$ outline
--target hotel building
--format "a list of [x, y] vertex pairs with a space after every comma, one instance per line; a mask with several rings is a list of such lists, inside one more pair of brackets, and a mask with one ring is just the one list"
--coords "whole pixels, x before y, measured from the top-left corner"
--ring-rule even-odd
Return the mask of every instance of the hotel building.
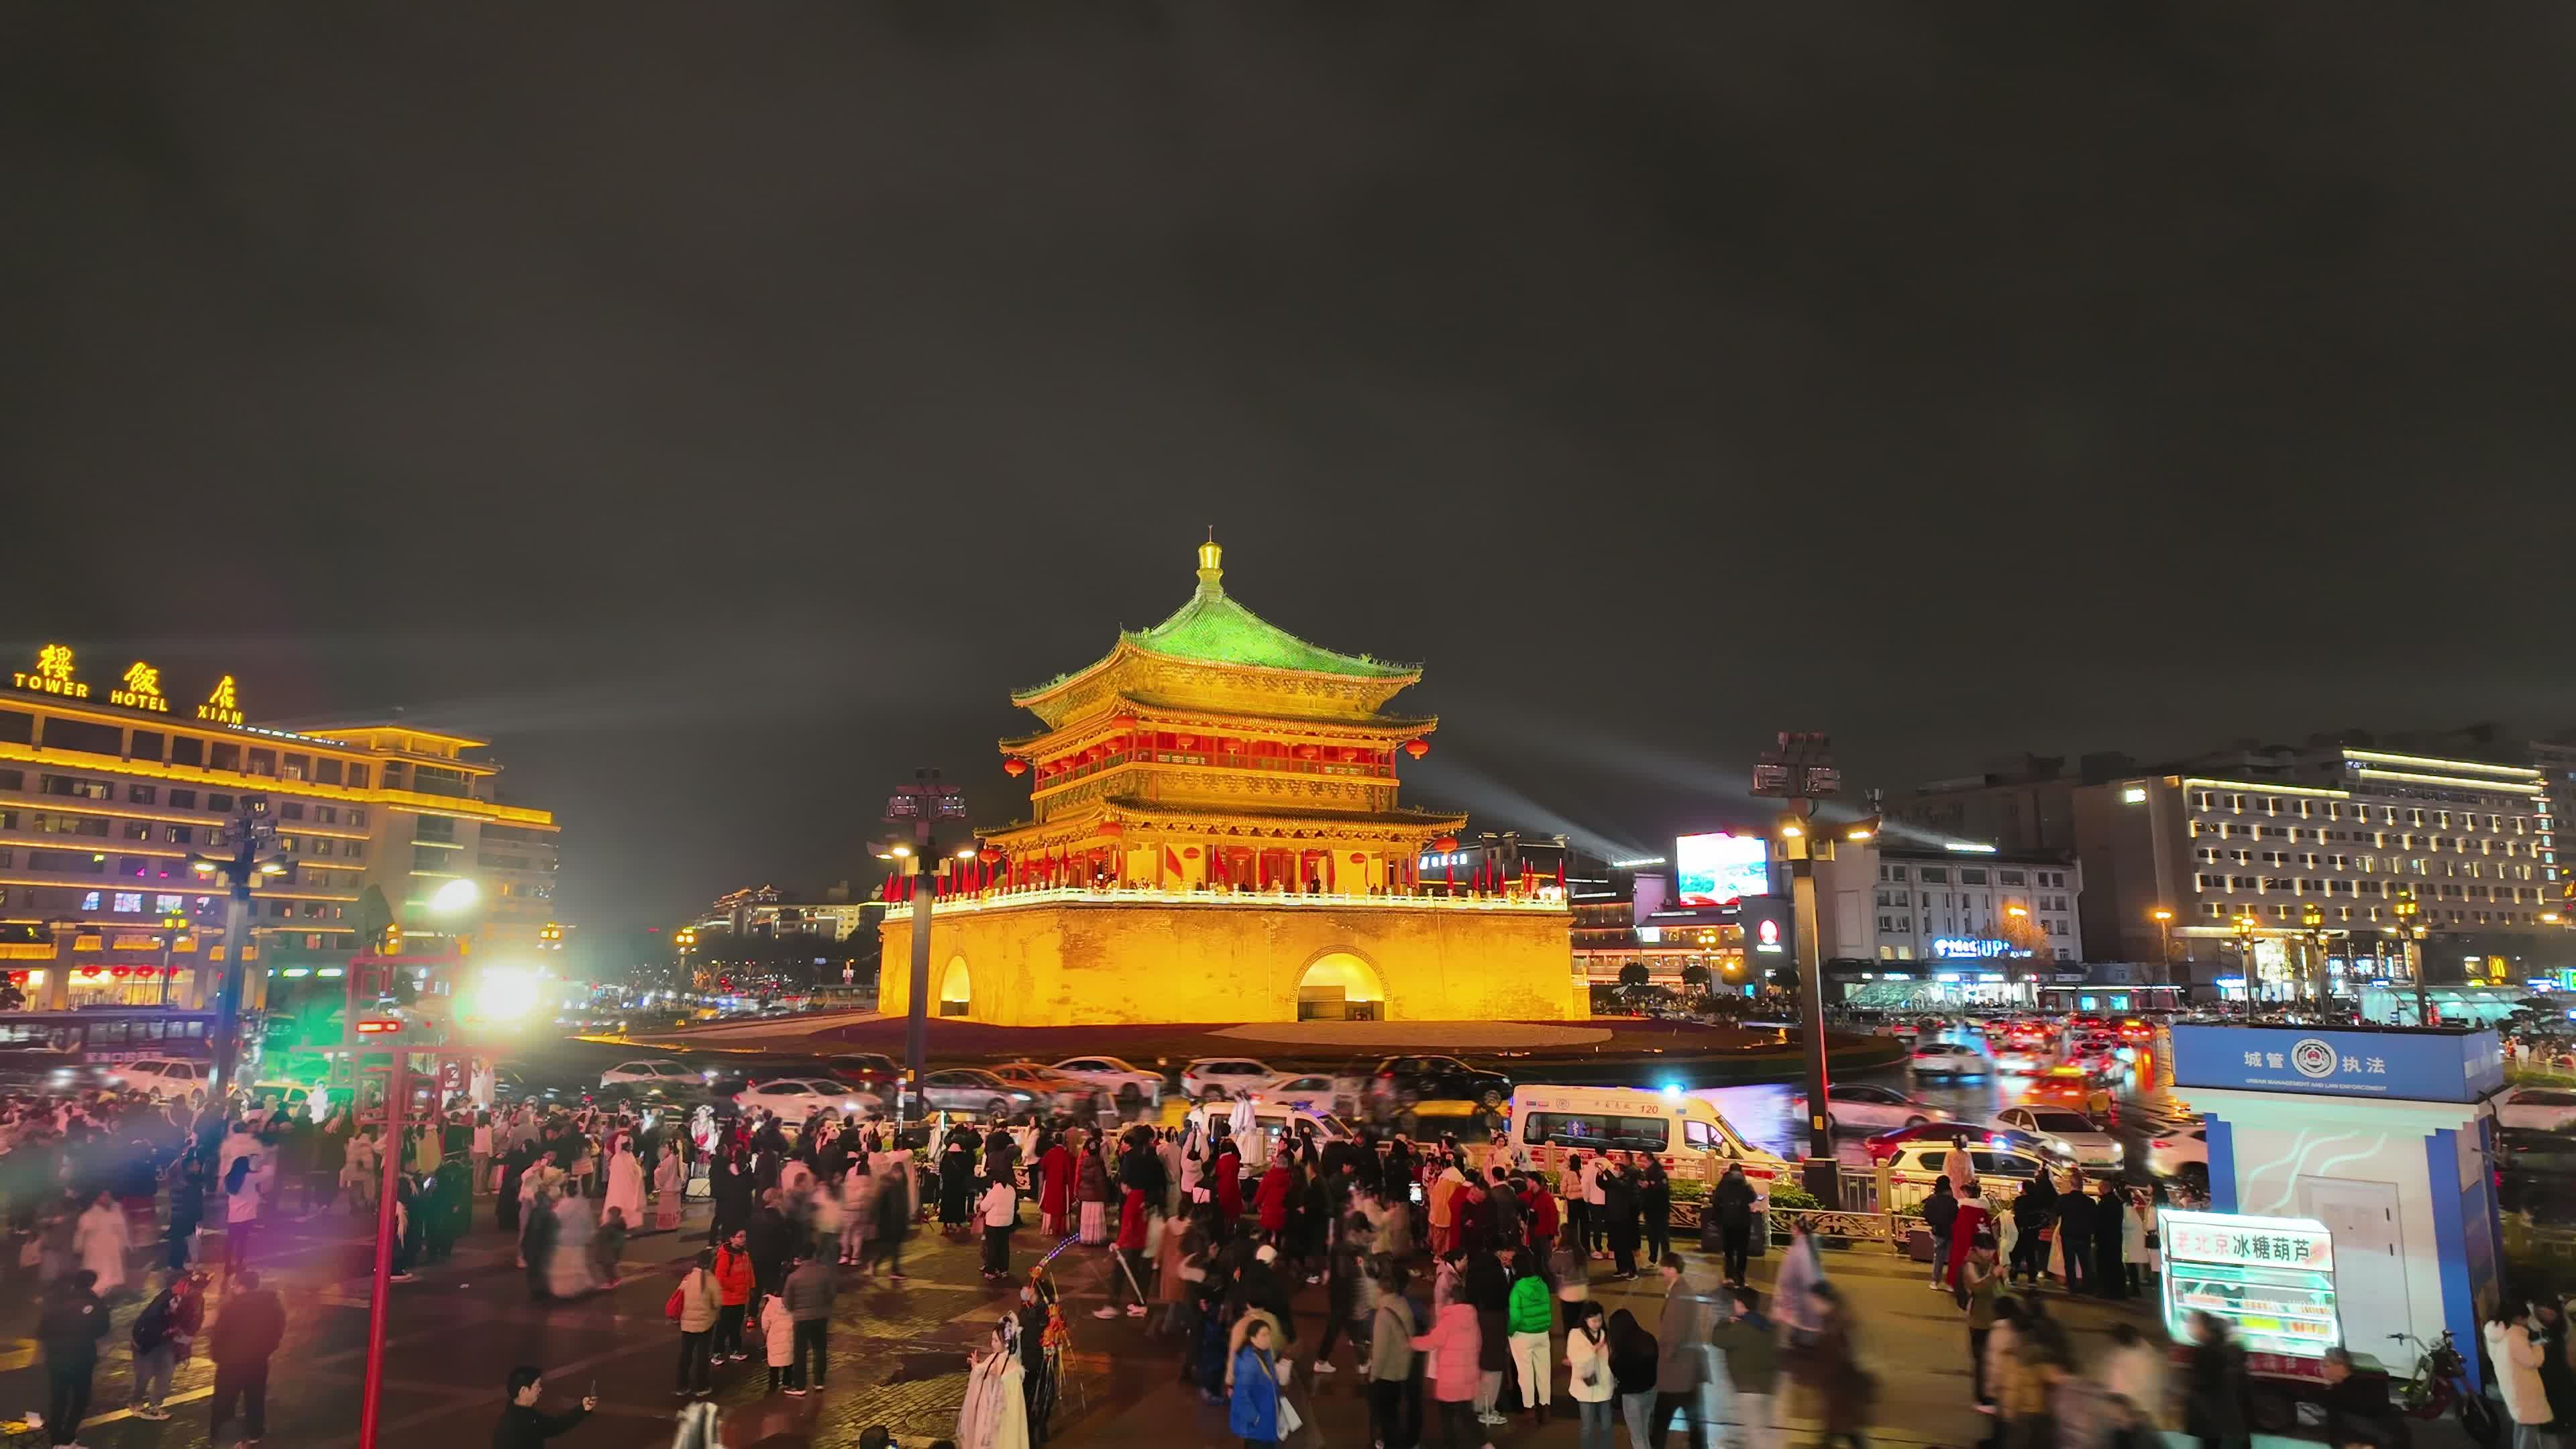
[[191, 853], [228, 854], [227, 830], [245, 810], [268, 816], [285, 869], [254, 886], [251, 959], [256, 965], [245, 1000], [260, 1003], [270, 972], [336, 972], [360, 941], [361, 903], [369, 887], [379, 888], [411, 954], [432, 950], [461, 923], [433, 918], [425, 902], [446, 880], [472, 878], [481, 892], [472, 928], [478, 952], [538, 947], [553, 919], [558, 829], [551, 813], [496, 800], [497, 765], [477, 756], [488, 741], [398, 724], [296, 732], [251, 724], [233, 676], [179, 690], [146, 662], [99, 670], [67, 646], [51, 643], [23, 668], [0, 672], [0, 963], [32, 1009], [114, 1002], [196, 1005], [211, 1000], [213, 967], [222, 961], [226, 895], [212, 877], [191, 870]]
[[2173, 980], [2235, 994], [2249, 975], [2257, 997], [2281, 997], [2320, 973], [2339, 991], [2349, 979], [2408, 980], [2398, 903], [2411, 897], [2430, 932], [2421, 949], [2427, 983], [2516, 981], [2566, 963], [2572, 952], [2562, 916], [2565, 887], [2555, 848], [2556, 816], [2546, 774], [2529, 766], [2347, 747], [2241, 756], [2191, 769], [2108, 780], [2074, 790], [2074, 821], [2091, 888], [2083, 898], [2083, 937], [2095, 959], [2172, 962]]

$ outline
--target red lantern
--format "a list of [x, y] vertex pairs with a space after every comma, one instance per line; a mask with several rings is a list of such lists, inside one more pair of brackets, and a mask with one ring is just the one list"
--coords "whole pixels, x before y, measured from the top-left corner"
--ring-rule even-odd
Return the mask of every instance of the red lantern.
[[1365, 854], [1360, 852], [1353, 852], [1350, 856], [1351, 862], [1356, 865], [1365, 864], [1367, 858]]
[[1201, 853], [1199, 847], [1191, 846], [1185, 848], [1183, 852], [1184, 858], [1194, 860], [1199, 858]]
[[987, 865], [997, 864], [1003, 858], [1001, 852], [994, 848], [988, 846], [981, 849], [978, 854], [978, 860]]
[[1134, 731], [1141, 722], [1137, 716], [1127, 713], [1123, 713], [1110, 720], [1111, 728], [1121, 731]]
[[1318, 757], [1320, 753], [1316, 747], [1310, 744], [1302, 744], [1295, 747], [1295, 754], [1297, 758], [1310, 760]]
[[1024, 759], [1015, 756], [1007, 758], [1003, 767], [1007, 775], [1016, 778], [1027, 773], [1029, 766]]
[[1189, 734], [1180, 734], [1175, 736], [1175, 743], [1176, 747], [1185, 749], [1193, 747], [1197, 741], [1197, 737]]
[[1458, 839], [1453, 835], [1443, 835], [1435, 839], [1432, 843], [1432, 848], [1437, 852], [1448, 852], [1455, 851], [1458, 846]]
[[117, 966], [112, 969], [112, 975], [115, 979], [122, 980], [127, 978], [130, 973], [129, 967]]
[[1430, 748], [1426, 740], [1420, 738], [1416, 738], [1405, 743], [1402, 748], [1409, 757], [1417, 760], [1428, 754]]
[[1104, 838], [1114, 840], [1123, 837], [1125, 828], [1123, 822], [1112, 820], [1101, 822], [1097, 829], [1097, 833]]
[[167, 967], [161, 968], [162, 974], [166, 977], [174, 977], [179, 974], [180, 968], [174, 965]]

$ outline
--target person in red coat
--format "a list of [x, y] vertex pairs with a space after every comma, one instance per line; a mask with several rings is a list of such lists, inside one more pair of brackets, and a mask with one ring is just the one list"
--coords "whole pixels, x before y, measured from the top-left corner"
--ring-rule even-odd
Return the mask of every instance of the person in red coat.
[[1240, 1177], [1241, 1160], [1238, 1150], [1230, 1137], [1221, 1137], [1216, 1140], [1216, 1156], [1210, 1168], [1215, 1201], [1227, 1232], [1231, 1233], [1234, 1223], [1242, 1215], [1243, 1205]]
[[1047, 1146], [1040, 1155], [1039, 1166], [1041, 1181], [1041, 1230], [1046, 1236], [1060, 1238], [1067, 1232], [1067, 1215], [1074, 1164], [1073, 1156], [1061, 1142], [1050, 1133]]
[[1983, 1197], [1980, 1183], [1971, 1179], [1960, 1199], [1958, 1212], [1952, 1231], [1949, 1256], [1944, 1281], [1955, 1290], [1966, 1285], [1965, 1266], [1979, 1236], [1993, 1232], [1993, 1218], [1990, 1204]]
[[1283, 1156], [1260, 1177], [1256, 1191], [1256, 1202], [1261, 1226], [1275, 1243], [1286, 1229], [1289, 1210], [1298, 1190], [1298, 1172], [1293, 1160]]

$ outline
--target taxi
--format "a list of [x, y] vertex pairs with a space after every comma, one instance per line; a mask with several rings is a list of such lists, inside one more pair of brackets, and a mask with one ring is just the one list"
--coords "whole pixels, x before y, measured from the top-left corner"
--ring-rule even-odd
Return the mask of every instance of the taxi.
[[2035, 1074], [2025, 1089], [2020, 1101], [2032, 1105], [2054, 1105], [2081, 1108], [2085, 1106], [2094, 1088], [2093, 1075], [2082, 1067], [2073, 1065], [2059, 1065]]

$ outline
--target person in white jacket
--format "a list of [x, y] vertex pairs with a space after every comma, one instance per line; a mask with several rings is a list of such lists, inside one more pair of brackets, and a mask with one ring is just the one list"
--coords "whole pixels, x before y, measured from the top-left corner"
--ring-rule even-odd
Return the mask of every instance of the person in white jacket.
[[2522, 1319], [2523, 1305], [2507, 1301], [2484, 1326], [2483, 1336], [2489, 1357], [2495, 1367], [2502, 1396], [2515, 1425], [2512, 1449], [2553, 1449], [2556, 1437], [2547, 1430], [2555, 1418], [2539, 1371], [2545, 1354], [2533, 1341]]
[[1587, 1299], [1570, 1306], [1565, 1359], [1569, 1369], [1569, 1394], [1578, 1404], [1581, 1423], [1580, 1438], [1582, 1449], [1613, 1449], [1615, 1442], [1615, 1378], [1610, 1366], [1603, 1307], [1599, 1302]]
[[794, 1321], [782, 1295], [772, 1294], [764, 1299], [757, 1320], [762, 1337], [768, 1369], [768, 1392], [777, 1394], [783, 1386], [791, 1396], [804, 1396], [806, 1389], [790, 1384], [790, 1369], [795, 1360]]

